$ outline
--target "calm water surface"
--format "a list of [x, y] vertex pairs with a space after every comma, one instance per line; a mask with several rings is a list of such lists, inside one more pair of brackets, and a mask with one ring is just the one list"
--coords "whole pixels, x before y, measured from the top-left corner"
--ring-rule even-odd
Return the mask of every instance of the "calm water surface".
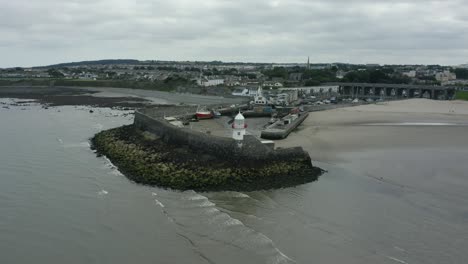
[[[414, 150], [388, 150], [384, 152], [353, 153], [354, 162], [333, 165], [321, 163], [317, 165], [329, 170], [318, 182], [281, 190], [243, 193], [233, 192], [208, 193], [176, 192], [137, 185], [129, 181], [105, 158], [99, 158], [90, 150], [88, 139], [101, 130], [131, 123], [133, 117], [125, 112], [108, 109], [95, 109], [93, 114], [85, 107], [62, 107], [46, 109], [34, 105], [21, 107], [0, 108], [0, 263], [308, 263], [464, 263], [468, 255], [468, 191], [467, 166], [468, 152], [461, 148]], [[428, 160], [437, 160], [444, 168], [435, 172], [426, 166]], [[397, 166], [382, 163], [388, 156], [400, 161]], [[408, 162], [407, 157], [419, 157]]]

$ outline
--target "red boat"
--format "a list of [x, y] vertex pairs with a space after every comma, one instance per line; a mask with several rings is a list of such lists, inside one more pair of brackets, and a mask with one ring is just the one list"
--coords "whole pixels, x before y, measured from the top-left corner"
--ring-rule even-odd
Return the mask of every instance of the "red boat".
[[199, 108], [198, 110], [197, 108], [196, 115], [197, 119], [210, 119], [214, 117], [212, 116], [214, 116], [212, 112], [207, 110], [206, 108]]

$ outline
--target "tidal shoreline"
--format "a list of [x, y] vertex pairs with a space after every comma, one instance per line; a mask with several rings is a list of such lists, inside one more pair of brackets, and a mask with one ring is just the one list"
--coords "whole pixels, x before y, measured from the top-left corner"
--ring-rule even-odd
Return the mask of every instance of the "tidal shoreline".
[[51, 106], [76, 105], [84, 105], [101, 107], [139, 108], [158, 105], [193, 104], [209, 105], [216, 104], [236, 104], [244, 102], [245, 98], [228, 98], [216, 96], [204, 96], [193, 94], [183, 94], [150, 90], [104, 87], [106, 88], [90, 87], [62, 87], [56, 86], [52, 87], [46, 86], [0, 86], [0, 98], [33, 99], [44, 105]]
[[99, 107], [108, 107], [133, 108], [144, 107], [150, 104], [149, 100], [143, 98], [126, 96], [110, 97], [105, 97], [95, 96], [96, 91], [88, 91], [83, 89], [73, 88], [47, 87], [0, 87], [0, 98], [12, 98], [34, 100], [45, 106], [60, 106], [69, 105], [73, 106], [78, 105], [85, 105]]

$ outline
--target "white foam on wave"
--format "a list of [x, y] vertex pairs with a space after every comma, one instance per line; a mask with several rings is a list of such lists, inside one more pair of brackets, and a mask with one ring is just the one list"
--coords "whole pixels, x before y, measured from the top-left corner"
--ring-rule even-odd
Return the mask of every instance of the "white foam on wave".
[[159, 201], [160, 200], [155, 199], [156, 204], [160, 206], [162, 208], [166, 207], [165, 206], [164, 204]]
[[102, 196], [104, 195], [107, 195], [108, 193], [108, 191], [104, 190], [102, 190], [97, 193]]
[[250, 198], [250, 196], [244, 193], [236, 192], [232, 192], [232, 197], [237, 198]]
[[199, 194], [195, 194], [195, 195], [187, 197], [186, 196], [186, 200], [194, 201], [203, 200], [208, 200], [208, 198]]
[[121, 177], [119, 176], [124, 176], [118, 169], [114, 168], [111, 172], [112, 175], [118, 176]]
[[228, 226], [231, 226], [244, 225], [240, 220], [230, 217], [230, 219], [229, 219], [224, 223]]
[[228, 221], [231, 217], [227, 214], [225, 213], [221, 213], [219, 210], [218, 213], [211, 217], [212, 218], [207, 219], [207, 221], [210, 225], [215, 223], [218, 222], [224, 223]]
[[279, 254], [269, 260], [268, 263], [273, 264], [281, 264], [292, 263], [296, 263], [296, 261], [295, 261], [276, 248]]
[[109, 159], [105, 156], [103, 156], [103, 157], [106, 162], [106, 166], [111, 169], [111, 172], [109, 172], [113, 175], [119, 176], [123, 176], [123, 175], [118, 169], [111, 161], [110, 159]]
[[406, 250], [397, 246], [394, 246], [394, 250], [395, 249], [402, 252], [406, 252]]
[[198, 205], [198, 207], [211, 207], [217, 205], [207, 200], [203, 202]]
[[396, 262], [404, 264], [408, 264], [407, 262], [394, 257], [388, 256], [386, 256], [387, 258]]
[[[273, 241], [265, 235], [247, 226], [240, 220], [233, 217], [229, 214], [217, 208], [215, 203], [211, 202], [207, 197], [193, 191], [181, 193], [183, 195], [158, 196], [159, 199], [163, 201], [155, 200], [171, 222], [175, 223], [180, 230], [186, 235], [190, 236], [191, 234], [215, 241], [218, 243], [224, 243], [229, 246], [248, 251], [261, 256], [265, 257], [266, 263], [276, 264], [297, 263], [290, 258], [274, 245]], [[232, 192], [230, 197], [246, 198], [250, 196], [245, 194], [236, 192]], [[165, 199], [169, 199], [168, 203], [163, 202]], [[209, 252], [202, 253], [209, 255]], [[153, 193], [153, 197], [158, 194]]]
[[111, 161], [111, 160], [106, 157], [107, 156], [102, 156], [104, 160], [105, 160], [107, 164], [106, 165], [110, 166], [115, 167]]
[[207, 215], [210, 214], [218, 213], [220, 212], [217, 208], [213, 207], [209, 208], [208, 208], [203, 212], [206, 213]]

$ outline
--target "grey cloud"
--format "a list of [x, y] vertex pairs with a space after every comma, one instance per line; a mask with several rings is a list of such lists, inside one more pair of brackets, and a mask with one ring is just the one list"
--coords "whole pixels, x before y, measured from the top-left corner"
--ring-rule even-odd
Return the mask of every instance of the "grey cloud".
[[232, 60], [276, 62], [299, 62], [309, 55], [317, 62], [338, 61], [360, 63], [372, 62], [385, 63], [430, 63], [455, 64], [468, 62], [468, 27], [467, 20], [468, 6], [461, 0], [434, 1], [420, 0], [398, 0], [394, 1], [378, 0], [335, 1], [315, 0], [206, 0], [202, 1], [184, 0], [159, 1], [139, 0], [74, 0], [70, 1], [48, 0], [37, 1], [23, 0], [8, 1], [0, 5], [0, 67], [38, 65], [75, 60], [111, 58], [124, 58], [178, 60]]

